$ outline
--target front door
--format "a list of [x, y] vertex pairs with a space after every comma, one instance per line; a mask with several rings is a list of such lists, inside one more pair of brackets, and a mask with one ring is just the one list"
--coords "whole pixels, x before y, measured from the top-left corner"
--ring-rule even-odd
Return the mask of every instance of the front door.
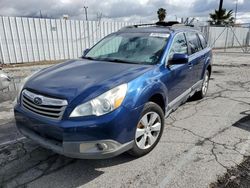
[[[168, 102], [170, 103], [188, 91], [188, 89], [192, 87], [193, 81], [193, 67], [191, 63], [189, 62], [185, 64], [173, 65], [169, 66], [167, 71], [169, 71], [164, 81], [168, 90]], [[188, 54], [188, 48], [186, 39], [184, 33], [178, 33], [174, 38], [170, 49], [167, 61], [168, 61], [172, 58], [175, 53], [182, 54]]]

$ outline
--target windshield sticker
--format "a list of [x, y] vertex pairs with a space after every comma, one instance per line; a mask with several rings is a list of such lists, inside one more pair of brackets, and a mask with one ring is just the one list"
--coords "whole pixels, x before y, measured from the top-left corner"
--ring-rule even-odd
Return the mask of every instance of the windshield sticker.
[[168, 38], [170, 34], [166, 33], [151, 33], [150, 36], [153, 37], [167, 38]]

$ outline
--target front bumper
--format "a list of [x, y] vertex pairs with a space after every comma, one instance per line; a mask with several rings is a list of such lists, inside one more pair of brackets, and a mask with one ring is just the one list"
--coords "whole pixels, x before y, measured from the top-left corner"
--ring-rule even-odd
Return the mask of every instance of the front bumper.
[[22, 134], [38, 143], [42, 146], [53, 151], [62, 155], [74, 158], [85, 159], [102, 159], [114, 157], [132, 148], [135, 141], [131, 141], [127, 143], [123, 144], [121, 144], [113, 140], [102, 140], [86, 142], [70, 142], [68, 141], [64, 142], [60, 142], [43, 137], [26, 128], [19, 128], [19, 130]]
[[88, 117], [77, 119], [63, 119], [59, 121], [52, 120], [38, 116], [23, 108], [19, 105], [16, 105], [14, 110], [15, 114], [16, 125], [22, 134], [38, 143], [44, 147], [66, 156], [74, 158], [89, 159], [98, 159], [114, 157], [132, 148], [134, 143], [134, 138], [136, 126], [143, 106], [132, 110], [129, 110], [124, 107], [120, 108], [109, 114], [98, 117]]

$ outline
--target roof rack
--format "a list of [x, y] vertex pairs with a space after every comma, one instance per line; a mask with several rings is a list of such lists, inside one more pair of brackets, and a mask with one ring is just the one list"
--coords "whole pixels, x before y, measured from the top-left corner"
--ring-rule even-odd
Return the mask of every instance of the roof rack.
[[183, 24], [176, 21], [170, 21], [168, 22], [159, 22], [153, 23], [143, 24], [139, 24], [123, 27], [126, 28], [134, 28], [143, 27], [152, 26], [156, 26], [171, 27], [194, 27], [194, 25], [188, 24]]
[[192, 24], [184, 24], [180, 23], [178, 24], [174, 24], [173, 27], [196, 27]]

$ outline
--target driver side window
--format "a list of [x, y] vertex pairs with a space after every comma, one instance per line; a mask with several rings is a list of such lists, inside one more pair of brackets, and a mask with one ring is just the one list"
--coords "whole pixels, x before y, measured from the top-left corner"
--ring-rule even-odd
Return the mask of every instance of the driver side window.
[[169, 60], [172, 59], [172, 58], [175, 53], [182, 54], [188, 54], [188, 48], [185, 36], [184, 37], [184, 33], [179, 33], [181, 34], [177, 34], [174, 39], [172, 46], [169, 53]]

